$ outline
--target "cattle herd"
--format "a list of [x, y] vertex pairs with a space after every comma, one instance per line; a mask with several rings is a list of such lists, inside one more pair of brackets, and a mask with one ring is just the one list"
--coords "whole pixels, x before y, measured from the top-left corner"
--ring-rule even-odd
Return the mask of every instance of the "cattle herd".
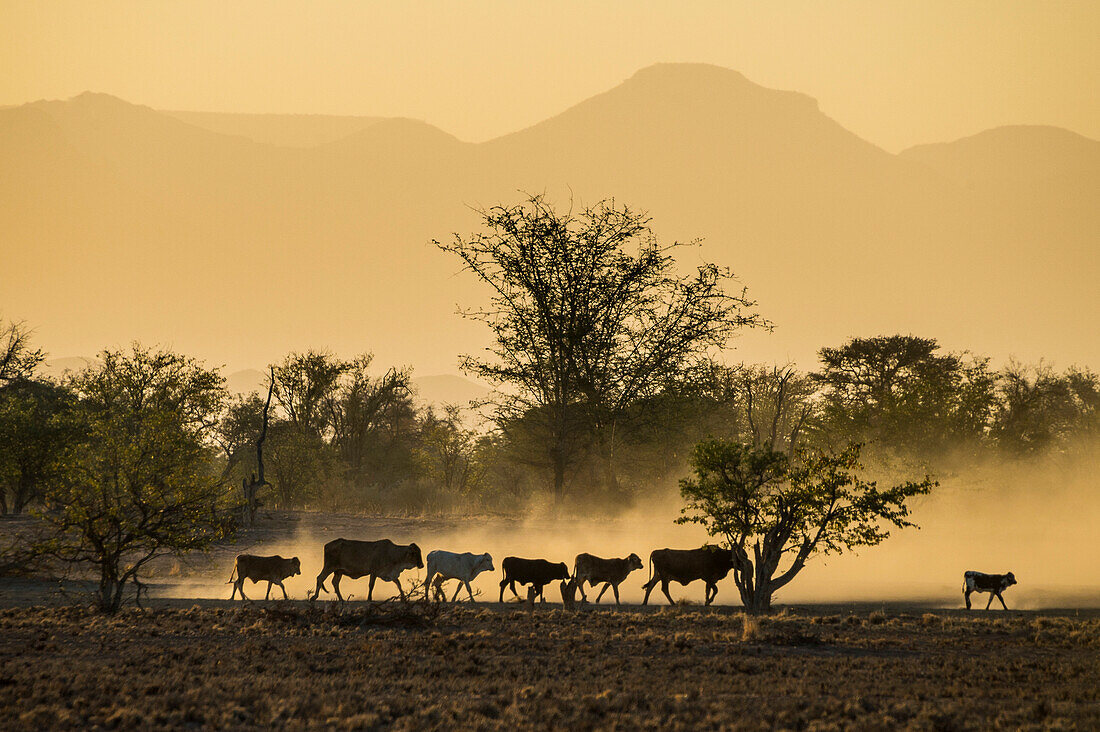
[[[616, 603], [620, 604], [619, 587], [633, 571], [643, 569], [642, 559], [634, 552], [627, 557], [606, 559], [582, 552], [575, 557], [572, 574], [565, 563], [509, 556], [503, 560], [498, 602], [503, 602], [506, 587], [518, 599], [517, 584], [529, 586], [527, 600], [545, 602], [544, 587], [555, 581], [559, 581], [563, 602], [571, 604], [577, 591], [583, 603], [588, 601], [584, 586], [604, 584], [595, 601], [599, 602], [608, 589], [612, 590]], [[311, 602], [328, 589], [325, 580], [332, 577], [332, 590], [340, 602], [345, 600], [340, 588], [342, 578], [369, 578], [367, 601], [372, 601], [376, 579], [394, 583], [402, 600], [407, 596], [399, 578], [403, 571], [426, 567], [418, 544], [399, 545], [389, 540], [364, 541], [339, 538], [324, 544], [323, 565], [314, 589], [306, 595]], [[645, 591], [642, 605], [647, 605], [652, 591], [659, 584], [670, 605], [675, 603], [669, 592], [669, 583], [673, 581], [685, 586], [694, 581], [703, 581], [705, 585], [705, 604], [710, 605], [719, 593], [717, 584], [734, 568], [733, 555], [729, 550], [710, 545], [695, 549], [659, 549], [650, 553], [650, 578], [642, 587]], [[495, 570], [492, 555], [434, 550], [427, 555], [427, 571], [422, 586], [438, 600], [446, 600], [443, 583], [452, 579], [459, 582], [451, 599], [455, 601], [464, 586], [471, 602], [475, 601], [470, 583], [481, 573]], [[228, 584], [234, 584], [231, 601], [238, 591], [245, 600], [243, 580], [268, 583], [265, 599], [269, 599], [272, 586], [278, 585], [288, 599], [283, 580], [301, 573], [299, 557], [238, 555]], [[970, 595], [975, 592], [990, 594], [987, 611], [995, 597], [1008, 610], [1001, 593], [1017, 581], [1011, 572], [1003, 575], [968, 571], [964, 575], [964, 597], [967, 609], [971, 608]]]
[[[609, 560], [587, 553], [575, 555], [572, 574], [563, 561], [506, 557], [500, 566], [503, 571], [498, 602], [504, 602], [505, 587], [518, 599], [517, 584], [529, 586], [527, 600], [547, 602], [542, 590], [552, 581], [560, 581], [562, 602], [572, 604], [576, 592], [581, 592], [581, 602], [587, 602], [584, 584], [604, 584], [596, 598], [597, 604], [609, 588], [615, 595], [615, 604], [619, 604], [619, 587], [634, 570], [643, 568], [638, 554]], [[329, 590], [323, 583], [332, 577], [332, 590], [340, 601], [345, 600], [339, 586], [343, 578], [368, 578], [366, 600], [374, 600], [374, 582], [379, 579], [396, 584], [398, 596], [403, 600], [407, 597], [400, 581], [401, 571], [426, 567], [417, 544], [395, 544], [386, 538], [373, 542], [340, 538], [324, 545], [324, 564], [317, 578], [317, 586], [306, 595], [311, 602]], [[705, 585], [705, 602], [710, 605], [718, 595], [718, 581], [724, 579], [734, 567], [733, 552], [716, 546], [705, 546], [695, 549], [654, 549], [649, 556], [649, 579], [641, 588], [647, 592], [640, 604], [649, 604], [649, 595], [658, 584], [671, 605], [675, 603], [669, 591], [669, 582], [690, 583], [701, 579]], [[442, 582], [458, 579], [451, 602], [456, 601], [463, 587], [475, 603], [471, 582], [483, 572], [495, 570], [492, 555], [461, 553], [437, 549], [428, 554], [428, 570], [421, 586], [437, 600], [447, 599]], [[239, 591], [244, 601], [244, 579], [267, 583], [266, 600], [271, 597], [272, 586], [277, 585], [288, 599], [283, 580], [301, 574], [299, 557], [265, 557], [243, 554], [237, 557], [228, 584], [233, 584], [232, 601]], [[1008, 610], [1001, 593], [1017, 582], [1012, 572], [1002, 575], [987, 575], [983, 572], [967, 571], [964, 576], [963, 594], [969, 611], [971, 592], [989, 592], [988, 611], [995, 597]]]

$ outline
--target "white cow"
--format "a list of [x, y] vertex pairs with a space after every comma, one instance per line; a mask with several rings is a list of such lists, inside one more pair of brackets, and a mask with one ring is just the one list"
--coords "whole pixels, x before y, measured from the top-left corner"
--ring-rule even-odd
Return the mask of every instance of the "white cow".
[[493, 561], [490, 554], [455, 553], [442, 550], [434, 550], [427, 555], [426, 574], [424, 585], [428, 589], [434, 576], [438, 575], [437, 586], [441, 585], [444, 580], [457, 579], [460, 583], [450, 601], [454, 602], [463, 585], [468, 591], [471, 603], [475, 601], [470, 584], [479, 574], [485, 571], [494, 571]]

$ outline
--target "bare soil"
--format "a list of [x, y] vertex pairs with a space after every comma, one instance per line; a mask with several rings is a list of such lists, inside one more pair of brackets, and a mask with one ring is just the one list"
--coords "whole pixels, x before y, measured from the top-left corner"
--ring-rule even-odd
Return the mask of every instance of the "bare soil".
[[[565, 536], [558, 545], [539, 543], [539, 549], [567, 554], [576, 540], [566, 528], [498, 519], [462, 522], [439, 520], [286, 514], [269, 517], [256, 529], [208, 556], [165, 561], [155, 568], [147, 607], [105, 617], [89, 608], [89, 578], [0, 577], [0, 729], [199, 729], [263, 727], [363, 729], [510, 728], [827, 729], [1100, 729], [1100, 609], [960, 611], [961, 593], [885, 602], [786, 605], [769, 617], [748, 618], [735, 606], [699, 607], [688, 590], [673, 589], [689, 603], [675, 606], [580, 606], [573, 612], [556, 603], [455, 604], [275, 601], [229, 602], [226, 578], [236, 552], [303, 551], [303, 573], [290, 588], [297, 599], [313, 584], [321, 542], [339, 536], [419, 541], [426, 548], [495, 538], [494, 553], [530, 546], [533, 537]], [[609, 524], [600, 533], [610, 550], [638, 541], [636, 534]], [[496, 598], [497, 572], [480, 578], [481, 599]], [[718, 602], [736, 602], [727, 580]], [[263, 585], [247, 585], [251, 598], [262, 597]], [[7, 521], [2, 529], [26, 529], [25, 521]]]
[[128, 609], [111, 618], [82, 607], [13, 607], [0, 610], [0, 727], [9, 729], [84, 728], [231, 728], [252, 727], [385, 729], [468, 728], [746, 728], [833, 729], [1100, 728], [1100, 617], [1099, 613], [963, 612], [908, 613], [818, 608], [753, 619], [732, 610], [693, 607], [564, 610], [560, 606], [492, 605], [430, 607], [425, 603], [250, 603], [158, 601], [147, 611]]

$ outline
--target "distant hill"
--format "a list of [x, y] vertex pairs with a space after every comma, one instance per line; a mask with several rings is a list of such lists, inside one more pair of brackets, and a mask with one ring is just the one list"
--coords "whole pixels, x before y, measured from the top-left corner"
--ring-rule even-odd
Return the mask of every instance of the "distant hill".
[[53, 380], [61, 380], [67, 375], [82, 371], [89, 366], [100, 363], [95, 359], [86, 357], [66, 357], [62, 358], [48, 359], [39, 366], [38, 374]]
[[246, 369], [226, 374], [226, 389], [233, 395], [247, 395], [253, 392], [257, 392], [266, 397], [268, 384], [265, 372], [255, 369]]
[[372, 117], [298, 114], [247, 114], [177, 111], [165, 110], [164, 114], [212, 132], [243, 137], [255, 142], [277, 146], [307, 148], [333, 142], [363, 130], [385, 118]]
[[449, 404], [466, 409], [471, 401], [482, 399], [488, 395], [490, 390], [487, 386], [456, 375], [443, 374], [414, 377], [412, 383], [420, 403], [431, 405], [439, 408]]
[[804, 94], [763, 88], [734, 71], [700, 64], [661, 64], [528, 129], [480, 144], [467, 144], [421, 121], [378, 120], [346, 135], [336, 120], [287, 123], [284, 140], [336, 136], [313, 146], [273, 144], [276, 126], [257, 119], [167, 114], [98, 93], [0, 110], [0, 238], [6, 271], [28, 274], [4, 279], [4, 311], [32, 322], [50, 348], [87, 352], [111, 343], [168, 341], [213, 363], [265, 363], [273, 353], [320, 345], [341, 353], [374, 352], [378, 363], [412, 365], [422, 374], [454, 370], [458, 354], [477, 352], [487, 343], [485, 327], [455, 316], [456, 306], [480, 303], [486, 293], [429, 242], [477, 228], [476, 207], [519, 200], [519, 191], [546, 192], [559, 203], [589, 203], [608, 196], [651, 213], [659, 235], [666, 240], [705, 237], [701, 248], [681, 251], [685, 265], [706, 259], [731, 266], [777, 329], [738, 340], [736, 360], [813, 362], [816, 349], [854, 335], [907, 332], [938, 337], [948, 347], [1064, 363], [1100, 364], [1100, 341], [1083, 336], [1081, 323], [1095, 323], [1100, 309], [1094, 293], [1100, 274], [1100, 168], [1093, 140], [1053, 128], [1005, 128], [893, 155], [845, 130]]

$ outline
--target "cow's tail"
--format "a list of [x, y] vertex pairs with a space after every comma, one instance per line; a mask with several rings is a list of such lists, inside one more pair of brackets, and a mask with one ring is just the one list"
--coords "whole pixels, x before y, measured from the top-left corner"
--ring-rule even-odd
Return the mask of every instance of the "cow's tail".
[[647, 587], [651, 583], [653, 579], [654, 568], [653, 555], [652, 551], [650, 555], [649, 572], [649, 576], [647, 582], [643, 587]]
[[229, 579], [225, 584], [233, 584], [236, 578], [238, 571], [237, 563], [235, 561], [231, 575]]

